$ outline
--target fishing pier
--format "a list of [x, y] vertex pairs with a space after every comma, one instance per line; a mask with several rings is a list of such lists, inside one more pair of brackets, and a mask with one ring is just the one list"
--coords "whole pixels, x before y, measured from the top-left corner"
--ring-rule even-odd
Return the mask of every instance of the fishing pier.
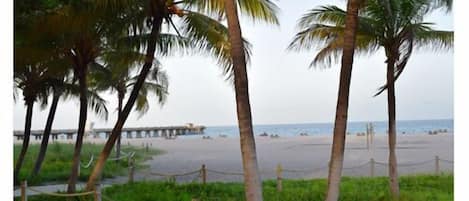
[[[123, 138], [131, 139], [136, 138], [154, 138], [158, 137], [171, 138], [182, 135], [199, 135], [204, 134], [205, 126], [197, 126], [190, 123], [184, 126], [176, 126], [154, 127], [131, 127], [123, 128], [121, 134]], [[56, 129], [51, 131], [50, 136], [52, 140], [65, 139], [76, 139], [77, 129]], [[112, 128], [90, 128], [85, 131], [85, 137], [102, 138], [108, 139], [112, 131]], [[37, 140], [41, 140], [44, 132], [43, 130], [31, 130], [31, 139]], [[18, 140], [22, 140], [24, 137], [24, 131], [15, 130], [13, 134]]]

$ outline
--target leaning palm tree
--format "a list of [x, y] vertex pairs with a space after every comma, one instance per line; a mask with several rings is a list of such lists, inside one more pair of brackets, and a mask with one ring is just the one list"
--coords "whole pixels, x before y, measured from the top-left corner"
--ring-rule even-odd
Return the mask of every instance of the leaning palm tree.
[[[383, 48], [386, 54], [387, 72], [387, 83], [374, 95], [378, 95], [386, 89], [388, 93], [388, 104], [389, 156], [389, 165], [390, 191], [394, 197], [398, 197], [399, 191], [395, 148], [396, 140], [395, 105], [395, 81], [402, 73], [414, 49], [449, 50], [453, 44], [453, 32], [432, 29], [432, 23], [424, 22], [423, 17], [443, 5], [449, 5], [433, 0], [368, 0], [359, 13], [356, 37], [355, 51], [364, 54], [374, 53]], [[322, 6], [308, 12], [299, 23], [301, 31], [297, 34], [289, 47], [297, 49], [310, 49], [314, 46], [322, 47], [310, 65], [325, 64], [330, 65], [347, 46], [345, 42], [346, 35], [345, 24], [347, 13], [343, 10], [335, 6]]]
[[[231, 73], [230, 45], [227, 35], [228, 32], [225, 26], [212, 17], [223, 15], [225, 6], [219, 7], [217, 1], [210, 1], [188, 0], [178, 1], [152, 0], [148, 1], [123, 5], [126, 1], [115, 1], [112, 3], [121, 3], [118, 5], [109, 6], [109, 2], [103, 1], [103, 7], [124, 8], [128, 10], [129, 19], [122, 19], [122, 24], [128, 24], [130, 29], [138, 33], [130, 34], [130, 38], [141, 38], [145, 48], [145, 62], [142, 67], [128, 100], [123, 109], [121, 115], [118, 119], [108, 140], [105, 145], [93, 170], [89, 178], [87, 185], [87, 189], [93, 189], [95, 183], [102, 171], [105, 162], [117, 139], [130, 111], [137, 99], [139, 91], [151, 69], [153, 63], [155, 52], [162, 56], [166, 56], [168, 52], [174, 52], [174, 50], [190, 50], [214, 56], [227, 74]], [[266, 1], [241, 1], [241, 9], [249, 16], [263, 20], [262, 16], [271, 16], [272, 10], [270, 2]], [[180, 35], [179, 28], [186, 39], [186, 43], [177, 43], [173, 40], [162, 40], [161, 25], [166, 21]], [[183, 18], [177, 22], [181, 24], [177, 27], [172, 19], [176, 15]], [[141, 43], [136, 47], [142, 47]], [[189, 47], [184, 45], [189, 43]], [[148, 11], [143, 14], [142, 11]], [[175, 46], [167, 44], [175, 44]]]
[[[118, 103], [117, 111], [118, 113], [117, 117], [121, 116], [124, 99], [129, 89], [134, 86], [138, 77], [131, 74], [138, 65], [144, 62], [144, 55], [137, 52], [123, 51], [119, 49], [115, 49], [110, 51], [106, 51], [102, 57], [105, 63], [101, 71], [96, 72], [91, 78], [91, 86], [97, 90], [102, 91], [109, 91], [112, 93], [116, 91]], [[152, 93], [156, 95], [159, 104], [164, 104], [166, 100], [168, 92], [168, 80], [166, 72], [162, 70], [158, 66], [154, 66], [149, 75], [143, 84], [136, 101], [135, 111], [139, 112], [140, 117], [148, 111], [149, 107], [148, 94]], [[120, 158], [121, 137], [121, 133], [117, 139], [116, 150], [116, 158]]]

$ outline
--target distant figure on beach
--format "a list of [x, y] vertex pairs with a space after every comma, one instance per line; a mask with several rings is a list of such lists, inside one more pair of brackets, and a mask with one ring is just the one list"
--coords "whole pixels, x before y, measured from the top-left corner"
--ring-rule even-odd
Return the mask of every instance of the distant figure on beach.
[[265, 137], [270, 136], [265, 132], [259, 135], [260, 136]]
[[212, 139], [211, 136], [203, 136], [203, 139]]
[[218, 136], [222, 138], [227, 138], [227, 135], [221, 134]]
[[281, 137], [277, 134], [273, 135], [275, 134], [270, 135], [271, 138], [278, 138]]
[[431, 135], [436, 135], [439, 133], [436, 131], [429, 131], [428, 134]]
[[300, 133], [300, 136], [308, 136], [308, 134], [306, 133]]

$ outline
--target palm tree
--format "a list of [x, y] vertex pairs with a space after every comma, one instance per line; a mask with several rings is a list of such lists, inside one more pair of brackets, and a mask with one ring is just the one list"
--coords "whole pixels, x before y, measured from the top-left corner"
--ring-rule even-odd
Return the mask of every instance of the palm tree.
[[[106, 63], [102, 70], [94, 74], [91, 85], [95, 90], [104, 91], [117, 92], [118, 108], [117, 106], [118, 118], [121, 116], [124, 98], [126, 96], [128, 89], [135, 85], [135, 82], [139, 77], [131, 75], [137, 65], [143, 63], [144, 56], [137, 52], [132, 52], [117, 49], [105, 52], [103, 58]], [[165, 103], [168, 92], [168, 80], [166, 72], [162, 70], [156, 65], [152, 70], [139, 91], [139, 94], [137, 98], [135, 110], [140, 113], [140, 117], [147, 112], [149, 108], [148, 93], [154, 93], [158, 98], [158, 103], [162, 105]], [[116, 146], [116, 158], [120, 158], [121, 134], [119, 134]]]
[[234, 82], [237, 107], [238, 125], [240, 132], [240, 140], [243, 163], [246, 201], [259, 201], [263, 200], [262, 193], [262, 183], [259, 172], [257, 161], [255, 142], [252, 126], [251, 110], [250, 106], [248, 84], [248, 80], [246, 68], [246, 61], [243, 44], [240, 23], [239, 23], [237, 7], [235, 0], [225, 0], [225, 9], [229, 32], [229, 37], [231, 44], [231, 52], [234, 74]]
[[14, 183], [18, 184], [18, 178], [29, 144], [32, 116], [34, 103], [39, 100], [44, 108], [47, 103], [47, 99], [49, 92], [50, 80], [58, 68], [50, 68], [57, 58], [53, 49], [48, 40], [33, 40], [33, 27], [28, 22], [35, 17], [33, 10], [41, 6], [36, 4], [30, 5], [22, 1], [15, 2], [16, 7], [15, 20], [15, 36], [14, 79], [15, 89], [22, 89], [25, 104], [27, 108], [23, 142], [21, 151], [15, 165], [14, 174]]
[[53, 81], [55, 81], [52, 85], [52, 101], [49, 112], [44, 132], [42, 138], [40, 150], [33, 169], [32, 175], [35, 176], [39, 173], [42, 163], [45, 157], [46, 152], [50, 134], [52, 129], [52, 126], [55, 114], [59, 100], [64, 90], [63, 87], [63, 79], [56, 79]]
[[[49, 2], [39, 1], [32, 3], [28, 1], [15, 1], [17, 11], [15, 14], [15, 73], [21, 76], [17, 78], [18, 83], [23, 84], [24, 92], [31, 93], [33, 88], [41, 87], [42, 93], [43, 106], [47, 105], [47, 98], [50, 91], [54, 93], [51, 110], [46, 127], [45, 137], [41, 144], [41, 150], [33, 172], [38, 172], [44, 156], [48, 140], [48, 135], [47, 131], [51, 129], [53, 118], [62, 86], [64, 77], [68, 72], [68, 66], [70, 66], [66, 56], [78, 52], [70, 49], [64, 50], [68, 41], [62, 36], [70, 36], [77, 31], [67, 26], [63, 17], [56, 14], [62, 11], [69, 11], [70, 6], [61, 6], [61, 2]], [[107, 112], [101, 106], [103, 99], [94, 99], [88, 103], [98, 112]], [[34, 83], [24, 82], [26, 79], [32, 79], [36, 74], [41, 77], [43, 84], [39, 83], [37, 79]], [[29, 129], [25, 130], [26, 137], [24, 143], [25, 145], [29, 140]], [[20, 160], [18, 160], [17, 166], [19, 169], [22, 161], [23, 154], [20, 154]], [[28, 111], [32, 108], [31, 101], [28, 101]], [[81, 21], [77, 21], [78, 26], [82, 26]], [[93, 98], [96, 94], [87, 94]], [[30, 96], [28, 100], [35, 98]], [[69, 31], [66, 35], [64, 31]]]
[[[347, 4], [347, 16], [345, 19], [343, 38], [342, 63], [339, 86], [333, 135], [333, 139], [329, 169], [328, 180], [328, 185], [326, 197], [326, 201], [334, 201], [338, 200], [340, 191], [339, 189], [343, 164], [346, 134], [348, 111], [349, 97], [349, 93], [353, 63], [353, 59], [355, 47], [358, 18], [358, 11], [362, 0], [349, 0]], [[290, 48], [301, 48], [294, 40], [290, 46]], [[300, 21], [301, 27], [308, 19], [306, 14]]]
[[[59, 100], [61, 97], [65, 100], [71, 98], [79, 98], [79, 88], [76, 84], [68, 83], [69, 76], [63, 75], [57, 75], [49, 79], [50, 86], [52, 93], [52, 101], [46, 123], [44, 131], [42, 138], [40, 149], [37, 157], [35, 163], [34, 167], [32, 171], [32, 177], [37, 176], [40, 171], [43, 162], [45, 158], [54, 119]], [[88, 108], [93, 110], [98, 116], [102, 118], [107, 119], [108, 113], [106, 106], [106, 102], [103, 98], [99, 96], [95, 90], [88, 90], [87, 94], [88, 104]]]
[[14, 76], [14, 80], [16, 87], [22, 90], [25, 104], [27, 108], [25, 119], [25, 123], [22, 146], [21, 151], [15, 165], [14, 174], [14, 183], [19, 184], [18, 176], [23, 164], [24, 160], [29, 144], [30, 135], [33, 110], [34, 103], [39, 99], [41, 99], [41, 102], [45, 103], [49, 92], [47, 88], [47, 79], [48, 69], [43, 67], [40, 63], [32, 64], [22, 65], [18, 63], [15, 57]]
[[[157, 49], [162, 51], [158, 53], [163, 56], [167, 55], [165, 50], [185, 50], [190, 49], [215, 56], [219, 64], [224, 67], [224, 70], [228, 75], [231, 71], [231, 63], [229, 49], [230, 44], [228, 40], [226, 27], [210, 17], [223, 14], [224, 6], [206, 7], [205, 5], [212, 4], [216, 6], [218, 1], [213, 1], [185, 0], [176, 2], [174, 1], [154, 0], [140, 4], [134, 4], [123, 6], [124, 2], [117, 1], [113, 2], [122, 6], [115, 5], [110, 7], [124, 7], [129, 9], [129, 19], [123, 19], [121, 24], [128, 24], [132, 30], [137, 30], [135, 34], [130, 34], [130, 38], [140, 38], [146, 48], [145, 60], [128, 100], [123, 109], [114, 127], [110, 137], [106, 143], [90, 176], [87, 185], [87, 189], [93, 189], [95, 183], [102, 171], [104, 164], [112, 149], [118, 137], [132, 107], [137, 99], [139, 92], [152, 66], [154, 55]], [[164, 20], [173, 27], [180, 36], [180, 34], [172, 19], [174, 15], [182, 17], [180, 28], [187, 37], [182, 43], [177, 42], [174, 40], [163, 40], [165, 37], [161, 33], [161, 26]], [[266, 4], [265, 1], [255, 1], [251, 2], [241, 1], [245, 2], [241, 8], [254, 18], [264, 15], [265, 16], [272, 11], [270, 3]], [[178, 7], [179, 4], [183, 4], [184, 10]], [[147, 10], [147, 14], [142, 14], [141, 10]], [[209, 13], [209, 15], [204, 15], [196, 12]], [[137, 43], [137, 47], [140, 47], [142, 43]], [[107, 3], [103, 3], [105, 8]], [[168, 44], [176, 44], [176, 48], [175, 46]], [[196, 9], [195, 13], [192, 9]]]
[[88, 94], [88, 75], [94, 67], [99, 67], [99, 65], [95, 65], [101, 51], [106, 45], [105, 38], [122, 33], [113, 21], [115, 14], [111, 16], [110, 12], [96, 12], [94, 2], [84, 1], [74, 1], [72, 2], [66, 2], [61, 6], [45, 13], [39, 21], [38, 26], [45, 27], [40, 32], [40, 37], [50, 37], [54, 38], [63, 55], [69, 59], [69, 64], [73, 70], [74, 82], [78, 82], [79, 89], [80, 103], [77, 137], [72, 162], [72, 167], [70, 177], [68, 183], [68, 192], [74, 192], [78, 176], [78, 171], [87, 115], [88, 98], [91, 94]]
[[[388, 106], [389, 154], [389, 165], [390, 191], [394, 197], [398, 197], [399, 191], [395, 149], [396, 137], [395, 110], [395, 93], [394, 84], [396, 79], [401, 75], [414, 48], [429, 48], [435, 50], [446, 50], [452, 47], [453, 41], [453, 32], [436, 30], [431, 27], [432, 23], [424, 22], [423, 17], [443, 5], [451, 5], [432, 0], [389, 0], [385, 1], [375, 0], [368, 0], [359, 13], [358, 18], [355, 49], [358, 53], [370, 54], [376, 52], [381, 48], [385, 49], [387, 68], [387, 83], [378, 91], [377, 95], [387, 89], [388, 93]], [[311, 49], [316, 41], [318, 46], [323, 46], [314, 59], [312, 65], [323, 63], [329, 64], [340, 55], [341, 51], [347, 47], [346, 38], [347, 38], [345, 25], [347, 13], [336, 6], [322, 6], [307, 13], [300, 22], [301, 31], [295, 37], [289, 47], [300, 49]]]

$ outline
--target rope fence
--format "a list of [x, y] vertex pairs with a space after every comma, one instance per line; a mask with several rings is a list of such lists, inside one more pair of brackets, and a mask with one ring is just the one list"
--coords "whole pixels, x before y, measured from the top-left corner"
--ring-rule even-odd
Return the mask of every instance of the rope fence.
[[43, 191], [38, 189], [34, 187], [28, 187], [27, 182], [28, 181], [23, 181], [20, 186], [21, 190], [21, 195], [20, 200], [23, 201], [27, 201], [28, 197], [28, 193], [27, 192], [28, 190], [34, 192], [44, 195], [46, 195], [54, 197], [77, 197], [88, 196], [93, 195], [95, 201], [102, 201], [101, 197], [102, 195], [101, 188], [100, 184], [96, 185], [95, 190], [83, 192], [75, 193], [60, 193]]
[[[189, 180], [196, 183], [198, 179], [203, 184], [207, 184], [207, 177], [209, 173], [221, 175], [244, 176], [243, 172], [235, 172], [211, 169], [206, 168], [204, 163], [201, 168], [191, 171], [180, 173], [165, 173], [149, 171], [144, 174], [146, 179], [149, 175], [166, 178], [169, 181], [176, 182], [176, 177], [186, 177], [191, 175], [195, 175]], [[96, 186], [95, 190], [86, 192], [76, 193], [70, 194], [45, 192], [33, 187], [27, 187], [27, 183], [25, 180], [21, 186], [21, 201], [27, 201], [27, 195], [26, 190], [28, 190], [42, 194], [61, 197], [72, 197], [85, 196], [94, 194], [95, 200], [100, 201], [103, 199], [107, 201], [114, 201], [107, 196], [102, 195], [100, 185]], [[278, 164], [275, 170], [267, 170], [259, 171], [263, 174], [275, 174], [277, 186], [277, 191], [283, 191], [282, 181], [285, 173], [312, 173], [328, 169], [329, 165], [318, 168], [310, 169], [293, 169], [283, 168], [281, 164]], [[443, 162], [453, 164], [453, 160], [443, 159], [436, 155], [434, 159], [413, 163], [403, 163], [396, 165], [399, 167], [405, 167], [418, 166], [434, 162], [434, 170], [436, 175], [441, 175], [440, 166], [440, 162]], [[390, 163], [375, 161], [372, 157], [370, 161], [354, 166], [341, 168], [344, 170], [356, 170], [358, 169], [363, 170], [363, 168], [369, 167], [369, 177], [375, 177], [375, 165], [388, 166]], [[129, 176], [128, 183], [132, 183], [134, 179], [135, 170], [134, 172], [134, 158], [135, 152], [126, 154], [126, 157], [129, 158]], [[93, 161], [93, 157], [91, 157], [90, 162], [85, 166], [88, 166]]]

